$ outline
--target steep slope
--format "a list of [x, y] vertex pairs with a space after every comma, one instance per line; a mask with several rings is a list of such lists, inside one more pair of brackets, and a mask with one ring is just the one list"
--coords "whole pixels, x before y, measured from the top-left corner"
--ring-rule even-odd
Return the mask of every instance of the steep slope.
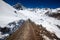
[[60, 40], [58, 37], [57, 39], [57, 36], [55, 34], [48, 31], [40, 25], [37, 25], [29, 20], [25, 21], [23, 25], [15, 32], [10, 36], [6, 39], [9, 40]]
[[[9, 36], [10, 33], [9, 33], [6, 31], [8, 29], [12, 31], [12, 29], [15, 29], [15, 26], [18, 28], [18, 27], [21, 23], [17, 26], [17, 25], [13, 25], [13, 24], [8, 25], [9, 23], [11, 23], [15, 21], [16, 22], [18, 21], [21, 20], [22, 17], [21, 17], [22, 15], [18, 17], [16, 12], [15, 11], [18, 11], [11, 6], [2, 0], [0, 0], [0, 40], [5, 38], [6, 36]], [[6, 27], [8, 27], [6, 28]], [[4, 29], [4, 30], [3, 29]], [[5, 32], [6, 32], [6, 33]], [[4, 34], [5, 33], [5, 34]]]
[[0, 0], [0, 26], [2, 27], [7, 26], [5, 25], [16, 20], [19, 20], [19, 17], [16, 17], [17, 14], [13, 11], [17, 11], [17, 10], [13, 8], [13, 7], [6, 3], [2, 0]]

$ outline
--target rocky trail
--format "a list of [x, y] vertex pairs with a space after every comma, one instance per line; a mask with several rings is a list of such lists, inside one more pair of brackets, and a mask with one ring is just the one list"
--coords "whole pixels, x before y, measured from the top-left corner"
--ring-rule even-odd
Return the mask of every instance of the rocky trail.
[[60, 40], [60, 38], [58, 38], [55, 34], [48, 31], [40, 25], [37, 25], [29, 20], [28, 20], [26, 21], [25, 21], [21, 27], [15, 32], [10, 36], [6, 39], [9, 40]]

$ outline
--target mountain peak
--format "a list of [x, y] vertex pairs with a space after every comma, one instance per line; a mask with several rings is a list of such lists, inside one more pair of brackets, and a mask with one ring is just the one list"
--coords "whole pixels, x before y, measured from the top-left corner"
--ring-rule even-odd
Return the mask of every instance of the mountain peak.
[[13, 5], [14, 8], [18, 10], [23, 10], [24, 8], [24, 6], [20, 3], [16, 3], [18, 4]]

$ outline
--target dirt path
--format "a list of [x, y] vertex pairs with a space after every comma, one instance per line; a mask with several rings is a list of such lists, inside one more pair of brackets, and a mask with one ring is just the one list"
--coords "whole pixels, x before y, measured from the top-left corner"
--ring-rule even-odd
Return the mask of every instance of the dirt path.
[[[42, 27], [41, 27], [37, 25], [32, 22], [30, 22], [29, 20], [27, 21], [15, 32], [10, 36], [6, 39], [9, 40], [45, 40], [42, 36], [45, 35], [51, 39], [51, 40], [55, 39], [53, 38], [60, 40], [56, 37], [57, 36], [53, 34], [53, 35], [52, 37], [52, 33], [49, 32]], [[42, 34], [43, 35], [41, 35], [41, 34]]]

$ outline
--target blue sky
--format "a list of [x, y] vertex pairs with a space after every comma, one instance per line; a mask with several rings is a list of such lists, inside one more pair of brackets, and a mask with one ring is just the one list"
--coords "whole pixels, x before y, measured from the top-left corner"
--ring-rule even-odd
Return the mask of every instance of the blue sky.
[[60, 0], [3, 0], [6, 2], [11, 5], [13, 5], [17, 3], [20, 3], [26, 7], [31, 8], [37, 8], [35, 7], [42, 8], [56, 8], [60, 7]]

